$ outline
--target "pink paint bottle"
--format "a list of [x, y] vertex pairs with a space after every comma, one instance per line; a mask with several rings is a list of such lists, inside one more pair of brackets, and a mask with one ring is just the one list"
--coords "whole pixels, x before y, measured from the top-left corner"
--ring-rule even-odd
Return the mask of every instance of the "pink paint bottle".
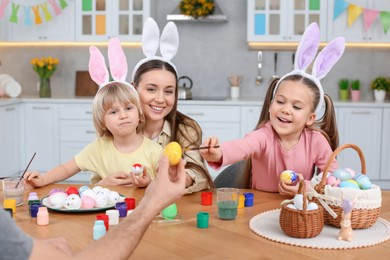
[[49, 214], [47, 208], [48, 207], [39, 207], [39, 209], [37, 215], [37, 224], [42, 226], [44, 225], [48, 225], [49, 223]]

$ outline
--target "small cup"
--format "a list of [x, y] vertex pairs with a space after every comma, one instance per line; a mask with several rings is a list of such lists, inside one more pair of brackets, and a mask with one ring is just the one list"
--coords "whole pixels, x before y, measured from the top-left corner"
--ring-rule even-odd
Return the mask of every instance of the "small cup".
[[206, 206], [211, 206], [212, 204], [212, 194], [213, 196], [212, 192], [208, 192], [206, 191], [201, 193], [201, 205]]
[[239, 194], [238, 206], [236, 207], [239, 209], [244, 208], [245, 202], [245, 196], [243, 194]]
[[135, 198], [125, 198], [125, 200], [124, 200], [127, 206], [127, 210], [133, 210], [135, 208], [135, 204], [136, 204]]
[[245, 199], [245, 207], [252, 207], [254, 202], [254, 194], [249, 192], [248, 193], [244, 193]]
[[16, 206], [21, 206], [23, 203], [23, 196], [25, 188], [25, 181], [20, 178], [21, 177], [12, 177], [10, 178], [5, 178], [3, 181], [3, 187], [4, 199], [15, 199], [16, 201]]
[[42, 207], [42, 204], [37, 202], [36, 202], [29, 204], [29, 212], [31, 217], [36, 218], [37, 216], [38, 210], [39, 212], [39, 207]]
[[239, 195], [239, 190], [235, 188], [218, 188], [217, 193], [218, 216], [221, 219], [228, 220], [232, 220], [236, 218], [237, 214], [237, 210]]
[[106, 231], [109, 231], [109, 216], [106, 214], [99, 214], [96, 216], [96, 220], [103, 220], [104, 222], [104, 226], [105, 224]]
[[117, 225], [119, 222], [119, 211], [115, 209], [113, 210], [107, 210], [106, 213], [109, 217], [109, 225]]
[[127, 216], [127, 204], [124, 202], [117, 202], [115, 205], [115, 210], [116, 208], [119, 212], [119, 217], [121, 217], [122, 218]]
[[12, 209], [12, 213], [15, 214], [16, 210], [16, 200], [14, 199], [5, 199], [3, 202], [3, 206], [4, 208], [8, 208]]
[[208, 228], [209, 224], [209, 213], [207, 212], [198, 212], [197, 215], [197, 227], [200, 228]]

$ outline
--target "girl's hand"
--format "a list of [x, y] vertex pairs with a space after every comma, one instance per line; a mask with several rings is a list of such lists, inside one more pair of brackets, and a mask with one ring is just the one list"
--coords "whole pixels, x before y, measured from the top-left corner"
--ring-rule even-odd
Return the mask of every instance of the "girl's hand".
[[44, 176], [40, 174], [40, 173], [36, 171], [31, 171], [33, 172], [26, 172], [23, 178], [26, 180], [26, 183], [33, 187], [41, 187], [45, 185], [44, 180]]
[[298, 192], [299, 185], [298, 184], [300, 180], [304, 180], [304, 178], [302, 174], [297, 174], [298, 176], [298, 180], [295, 185], [288, 185], [280, 181], [278, 185], [278, 190], [281, 195], [295, 196]]
[[[200, 153], [205, 160], [209, 162], [221, 162], [222, 160], [222, 150], [219, 148], [210, 148], [208, 149], [203, 149], [200, 150], [199, 149]], [[205, 139], [203, 144], [201, 145], [204, 146], [215, 146], [219, 144], [218, 139], [217, 137], [211, 137]]]
[[145, 168], [144, 171], [142, 174], [137, 176], [133, 174], [135, 173], [130, 172], [130, 177], [132, 180], [133, 185], [137, 187], [144, 187], [148, 186], [151, 181], [151, 179], [149, 175], [147, 173]]
[[103, 179], [95, 184], [96, 185], [107, 186], [111, 186], [128, 185], [132, 183], [132, 180], [128, 174], [123, 172], [117, 172], [119, 173], [115, 173]]

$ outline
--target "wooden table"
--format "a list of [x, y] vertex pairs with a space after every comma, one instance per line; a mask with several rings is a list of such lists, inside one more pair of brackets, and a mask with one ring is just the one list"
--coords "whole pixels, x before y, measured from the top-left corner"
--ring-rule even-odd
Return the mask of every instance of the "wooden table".
[[[383, 258], [390, 255], [390, 240], [375, 246], [360, 249], [338, 250], [327, 250], [311, 249], [276, 243], [256, 235], [249, 227], [249, 219], [264, 211], [280, 208], [280, 202], [287, 198], [275, 193], [269, 193], [252, 190], [239, 190], [243, 192], [248, 191], [255, 193], [254, 206], [240, 209], [236, 220], [224, 221], [217, 218], [216, 194], [214, 193], [212, 206], [201, 206], [200, 201], [200, 193], [183, 196], [177, 203], [179, 213], [184, 219], [182, 223], [167, 225], [151, 224], [145, 235], [133, 255], [132, 259], [257, 259], [261, 258], [274, 259], [306, 259], [310, 258], [327, 259]], [[47, 238], [61, 236], [66, 238], [74, 252], [80, 251], [93, 241], [92, 236], [92, 231], [96, 213], [69, 214], [54, 212], [50, 212], [50, 224], [46, 226], [38, 226], [35, 219], [30, 218], [26, 203], [18, 208], [14, 218], [19, 227], [29, 234], [37, 238]], [[144, 190], [121, 186], [122, 187], [107, 187], [127, 197], [134, 197], [138, 201], [142, 198]], [[196, 214], [200, 211], [210, 212], [209, 229], [197, 229], [196, 224]], [[383, 203], [380, 217], [390, 221], [390, 191], [383, 191], [382, 195]], [[30, 190], [37, 192], [40, 198], [46, 196], [52, 188], [65, 188], [70, 185], [54, 184], [43, 188]], [[27, 201], [28, 191], [25, 192], [25, 201]]]

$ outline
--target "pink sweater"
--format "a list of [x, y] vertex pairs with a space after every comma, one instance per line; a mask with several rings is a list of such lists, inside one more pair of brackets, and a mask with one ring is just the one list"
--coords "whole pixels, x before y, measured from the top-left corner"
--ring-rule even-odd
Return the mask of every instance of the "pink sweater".
[[[292, 170], [303, 175], [306, 180], [310, 180], [313, 175], [315, 166], [317, 166], [322, 172], [328, 159], [332, 153], [332, 149], [324, 136], [319, 132], [305, 128], [300, 137], [299, 141], [294, 147], [289, 150], [283, 148], [277, 135], [269, 122], [261, 128], [246, 135], [244, 138], [223, 143], [221, 147], [223, 155], [222, 163], [209, 163], [210, 166], [216, 169], [222, 166], [229, 165], [242, 160], [252, 157], [252, 188], [264, 191], [273, 192], [278, 192], [279, 174], [285, 170]], [[334, 159], [331, 170], [337, 169], [337, 163]]]

